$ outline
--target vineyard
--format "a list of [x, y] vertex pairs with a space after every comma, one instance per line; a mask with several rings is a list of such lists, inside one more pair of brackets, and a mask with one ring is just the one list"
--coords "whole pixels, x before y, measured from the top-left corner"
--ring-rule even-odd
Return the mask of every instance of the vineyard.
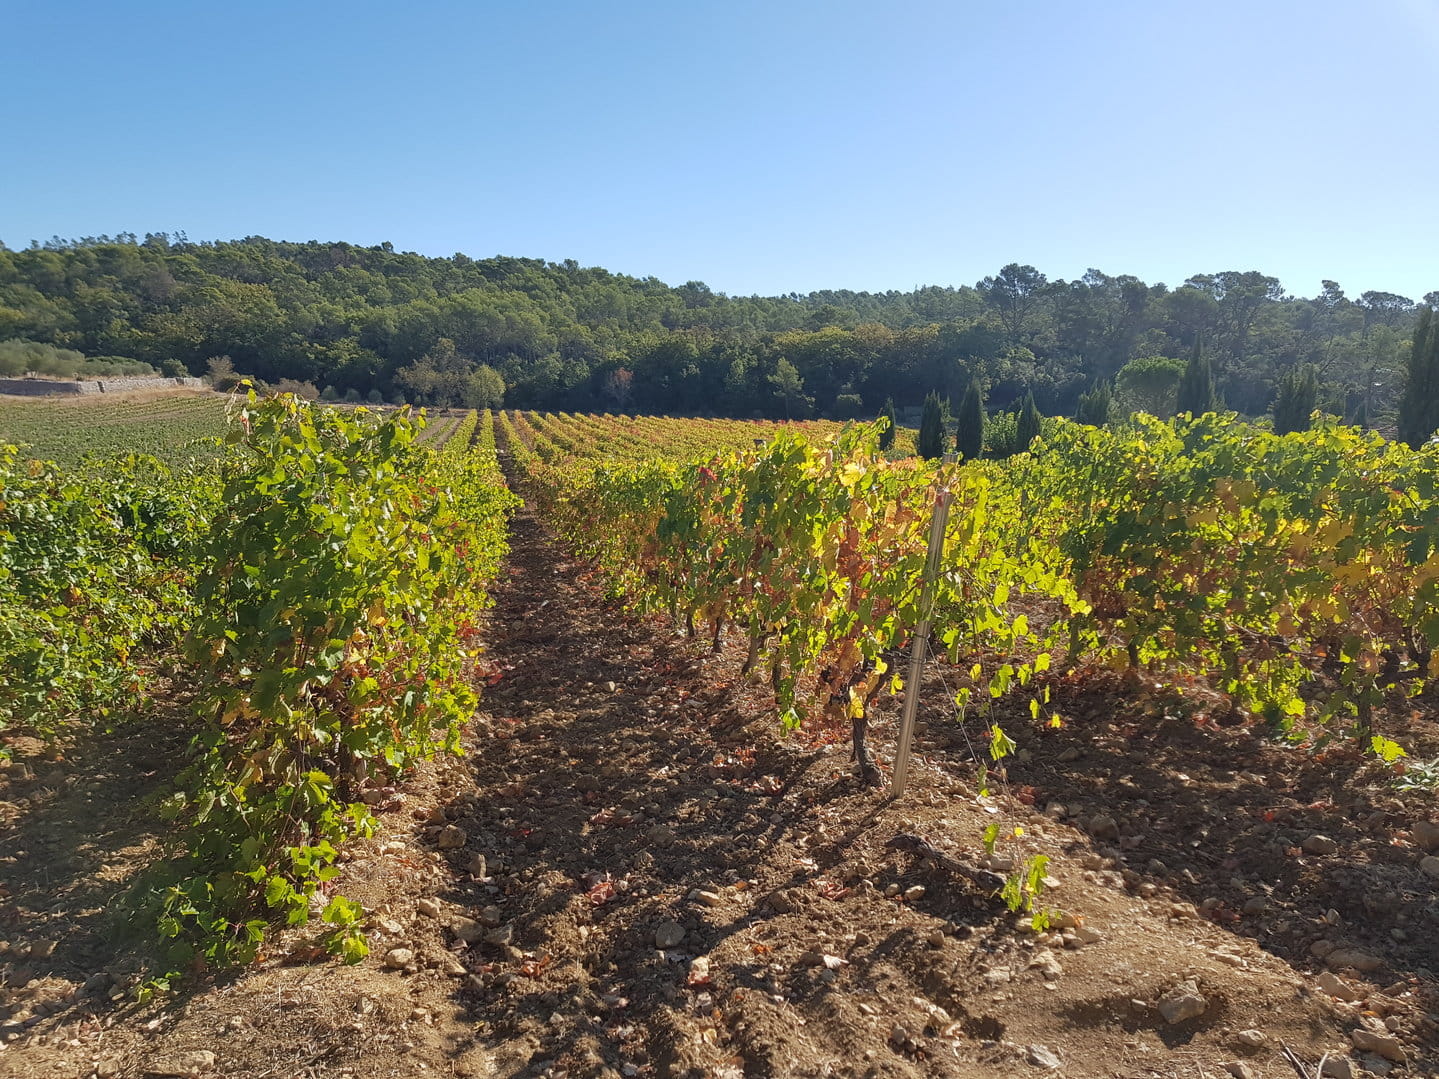
[[[1438, 1066], [1438, 741], [1431, 684], [1439, 665], [1439, 457], [1338, 425], [1282, 436], [1222, 416], [1052, 427], [1026, 452], [1004, 461], [922, 461], [907, 430], [882, 452], [879, 426], [461, 410], [425, 418], [254, 398], [0, 404], [0, 509], [0, 787], [5, 826], [0, 1061], [24, 1074], [180, 1074], [755, 1075], [1281, 1075], [1302, 1063], [1425, 1074]], [[889, 798], [901, 709], [912, 692], [920, 714], [910, 788]], [[129, 823], [68, 840], [99, 803]], [[920, 682], [905, 684], [920, 624], [931, 626]], [[926, 572], [935, 513], [943, 506], [937, 574]], [[220, 1028], [249, 1031], [244, 1052], [219, 1046]], [[189, 1052], [189, 1071], [155, 1068]]]

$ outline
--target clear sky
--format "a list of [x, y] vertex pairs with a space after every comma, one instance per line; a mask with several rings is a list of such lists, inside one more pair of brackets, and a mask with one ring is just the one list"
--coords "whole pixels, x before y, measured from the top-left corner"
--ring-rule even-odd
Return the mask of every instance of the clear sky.
[[1254, 0], [985, 3], [834, 0], [709, 3], [543, 0], [495, 3], [135, 0], [6, 0], [2, 17], [5, 93], [0, 95], [0, 239], [13, 248], [54, 236], [184, 230], [191, 239], [345, 240], [431, 254], [512, 255], [579, 262], [677, 283], [696, 278], [732, 294], [972, 283], [1011, 261], [1031, 263], [1052, 277], [1075, 278], [1090, 267], [1176, 285], [1192, 273], [1258, 269], [1278, 276], [1291, 292], [1312, 296], [1331, 277], [1351, 294], [1378, 288], [1417, 298], [1439, 286], [1439, 0]]

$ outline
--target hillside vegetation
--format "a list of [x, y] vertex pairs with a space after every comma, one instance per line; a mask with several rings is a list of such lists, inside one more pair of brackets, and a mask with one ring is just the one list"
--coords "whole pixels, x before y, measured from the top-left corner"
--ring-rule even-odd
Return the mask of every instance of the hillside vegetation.
[[1378, 420], [1393, 411], [1404, 384], [1402, 369], [1419, 308], [1412, 299], [1374, 290], [1352, 299], [1332, 280], [1310, 299], [1287, 295], [1278, 280], [1257, 271], [1201, 273], [1173, 286], [1092, 270], [1074, 281], [1050, 280], [1034, 267], [1012, 264], [973, 285], [872, 293], [841, 290], [733, 298], [694, 280], [678, 286], [566, 262], [516, 258], [437, 258], [345, 243], [286, 243], [258, 237], [209, 244], [160, 234], [59, 240], [17, 252], [0, 247], [0, 340], [22, 340], [161, 366], [170, 361], [202, 375], [213, 357], [228, 356], [236, 370], [273, 383], [286, 378], [344, 395], [446, 405], [805, 417], [877, 414], [889, 397], [901, 407], [917, 406], [932, 389], [957, 406], [971, 381], [980, 380], [992, 411], [1017, 406], [1029, 391], [1045, 414], [1072, 414], [1083, 391], [1113, 381], [1120, 404], [1162, 413], [1174, 405], [1175, 366], [1201, 351], [1212, 365], [1217, 393], [1229, 407], [1250, 415], [1267, 411], [1286, 378], [1312, 365], [1321, 408], [1352, 419]]

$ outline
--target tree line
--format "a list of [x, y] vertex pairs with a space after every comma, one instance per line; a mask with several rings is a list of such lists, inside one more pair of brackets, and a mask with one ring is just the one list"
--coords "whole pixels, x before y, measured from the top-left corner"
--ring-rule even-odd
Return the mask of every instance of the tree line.
[[1042, 414], [1070, 414], [1104, 394], [1114, 407], [1172, 413], [1195, 355], [1208, 365], [1216, 402], [1254, 416], [1313, 384], [1315, 406], [1359, 422], [1395, 422], [1420, 313], [1439, 303], [1439, 291], [1419, 300], [1373, 290], [1352, 298], [1333, 280], [1309, 298], [1287, 294], [1276, 279], [1253, 270], [1198, 274], [1173, 287], [1093, 270], [1073, 281], [1051, 280], [1034, 267], [1012, 264], [970, 286], [875, 292], [832, 290], [777, 296], [727, 296], [695, 280], [678, 286], [577, 264], [518, 258], [426, 257], [380, 245], [281, 242], [255, 237], [229, 242], [192, 242], [181, 234], [55, 239], [17, 251], [0, 246], [0, 338], [204, 375], [213, 362], [270, 383], [309, 384], [331, 396], [448, 405], [805, 417], [876, 415], [890, 398], [900, 409], [918, 408], [931, 391], [955, 410], [974, 385], [991, 412], [1017, 415], [1028, 394]]

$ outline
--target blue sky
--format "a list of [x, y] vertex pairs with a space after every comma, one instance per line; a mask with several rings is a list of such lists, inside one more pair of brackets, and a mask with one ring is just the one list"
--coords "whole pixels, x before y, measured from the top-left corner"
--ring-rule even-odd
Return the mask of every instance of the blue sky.
[[1032, 263], [1052, 277], [1074, 278], [1090, 267], [1176, 285], [1191, 273], [1262, 269], [1305, 296], [1333, 277], [1351, 293], [1377, 288], [1417, 297], [1439, 286], [1439, 138], [1439, 0], [1222, 0], [1192, 5], [1114, 0], [1101, 3], [773, 2], [697, 3], [336, 3], [10, 2], [4, 24], [7, 95], [0, 95], [0, 239], [14, 248], [55, 235], [184, 230], [193, 240], [264, 236], [380, 243], [429, 254], [518, 255], [585, 263], [739, 294], [970, 283], [1012, 261]]

